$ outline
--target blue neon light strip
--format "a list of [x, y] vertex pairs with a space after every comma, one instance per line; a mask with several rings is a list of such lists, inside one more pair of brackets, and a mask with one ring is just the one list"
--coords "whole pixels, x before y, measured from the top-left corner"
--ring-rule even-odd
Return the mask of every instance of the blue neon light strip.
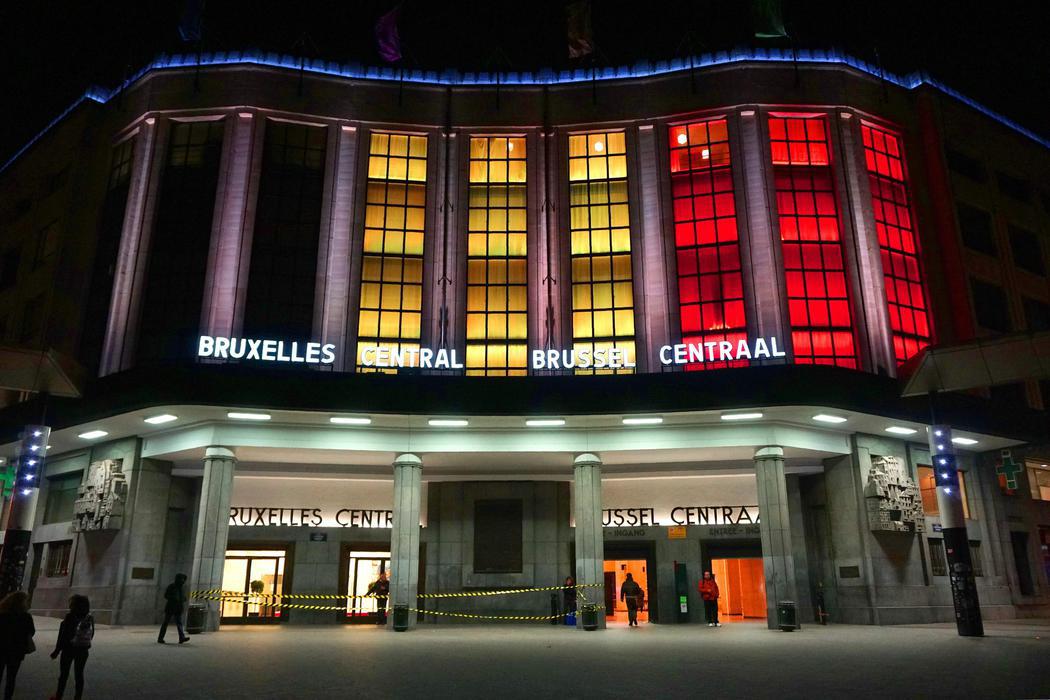
[[[631, 66], [602, 67], [591, 69], [490, 72], [462, 72], [455, 70], [440, 71], [345, 64], [261, 51], [221, 52], [185, 55], [160, 56], [114, 89], [91, 88], [0, 167], [2, 173], [48, 131], [80, 105], [88, 100], [104, 104], [148, 73], [159, 70], [247, 64], [295, 70], [356, 80], [402, 81], [419, 84], [472, 86], [521, 85], [553, 85], [652, 77], [690, 70], [745, 63], [791, 63], [796, 59], [790, 50], [775, 48], [756, 48], [717, 52], [693, 57], [656, 61], [640, 61]], [[1050, 140], [962, 94], [924, 73], [918, 72], [903, 76], [883, 71], [876, 66], [835, 50], [799, 50], [796, 55], [799, 63], [846, 66], [909, 90], [928, 85], [959, 101], [1049, 149]]]

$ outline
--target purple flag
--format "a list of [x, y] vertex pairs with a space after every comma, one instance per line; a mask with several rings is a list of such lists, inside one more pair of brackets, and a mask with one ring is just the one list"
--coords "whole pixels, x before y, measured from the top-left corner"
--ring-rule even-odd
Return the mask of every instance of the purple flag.
[[392, 63], [399, 61], [402, 57], [398, 25], [401, 9], [400, 3], [391, 10], [379, 18], [375, 26], [375, 35], [378, 54], [384, 61]]

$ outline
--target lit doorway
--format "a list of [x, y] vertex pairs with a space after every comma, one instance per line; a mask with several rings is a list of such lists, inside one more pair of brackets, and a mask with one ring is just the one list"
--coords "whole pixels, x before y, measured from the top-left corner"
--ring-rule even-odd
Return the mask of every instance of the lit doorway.
[[[390, 551], [359, 551], [350, 549], [347, 558], [347, 596], [367, 596], [369, 586], [378, 579], [381, 573], [389, 574], [390, 566]], [[375, 623], [379, 622], [377, 598], [347, 597], [345, 614], [347, 621], [361, 623]]]
[[718, 612], [720, 621], [740, 621], [752, 619], [766, 619], [766, 599], [763, 563], [761, 558], [726, 558], [711, 560], [711, 569], [719, 588]]
[[226, 592], [235, 592], [243, 594], [243, 598], [224, 600], [221, 607], [221, 623], [273, 623], [282, 621], [281, 596], [283, 592], [287, 553], [283, 550], [242, 550], [227, 550], [225, 559], [222, 590]]
[[604, 560], [606, 618], [608, 622], [628, 623], [628, 611], [626, 602], [620, 599], [621, 590], [628, 574], [632, 575], [633, 580], [639, 585], [644, 593], [642, 604], [638, 611], [638, 622], [649, 622], [649, 593], [648, 564], [646, 559]]

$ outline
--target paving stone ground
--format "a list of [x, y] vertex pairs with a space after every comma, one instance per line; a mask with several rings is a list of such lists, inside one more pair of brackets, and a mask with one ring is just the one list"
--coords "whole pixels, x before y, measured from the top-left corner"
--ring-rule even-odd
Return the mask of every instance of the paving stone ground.
[[[959, 638], [952, 625], [896, 627], [808, 626], [795, 633], [773, 632], [758, 624], [736, 623], [713, 629], [702, 626], [666, 626], [618, 627], [591, 633], [547, 625], [487, 625], [425, 626], [403, 634], [371, 627], [242, 627], [196, 636], [186, 645], [157, 645], [155, 627], [98, 628], [87, 670], [87, 698], [437, 698], [733, 698], [737, 700], [756, 698], [1050, 698], [1050, 621], [988, 622], [986, 638]], [[15, 698], [47, 698], [54, 689], [58, 663], [48, 658], [58, 621], [38, 618], [37, 651], [25, 659]]]

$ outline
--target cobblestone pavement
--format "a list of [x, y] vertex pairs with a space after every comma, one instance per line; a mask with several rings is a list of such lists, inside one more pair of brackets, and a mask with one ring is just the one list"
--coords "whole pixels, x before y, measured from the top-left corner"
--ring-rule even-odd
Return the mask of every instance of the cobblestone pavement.
[[[702, 626], [666, 626], [616, 627], [593, 634], [553, 625], [485, 625], [427, 626], [402, 634], [372, 627], [240, 627], [194, 637], [188, 645], [157, 645], [155, 627], [98, 628], [87, 669], [87, 698], [499, 698], [731, 698], [848, 697], [913, 698], [1050, 698], [1050, 621], [989, 622], [985, 639], [958, 638], [952, 625], [894, 627], [810, 626], [793, 633], [773, 632], [758, 624], [736, 623], [713, 629]], [[37, 652], [25, 658], [15, 698], [48, 698], [54, 689], [58, 663], [48, 658], [58, 621], [38, 618]]]

